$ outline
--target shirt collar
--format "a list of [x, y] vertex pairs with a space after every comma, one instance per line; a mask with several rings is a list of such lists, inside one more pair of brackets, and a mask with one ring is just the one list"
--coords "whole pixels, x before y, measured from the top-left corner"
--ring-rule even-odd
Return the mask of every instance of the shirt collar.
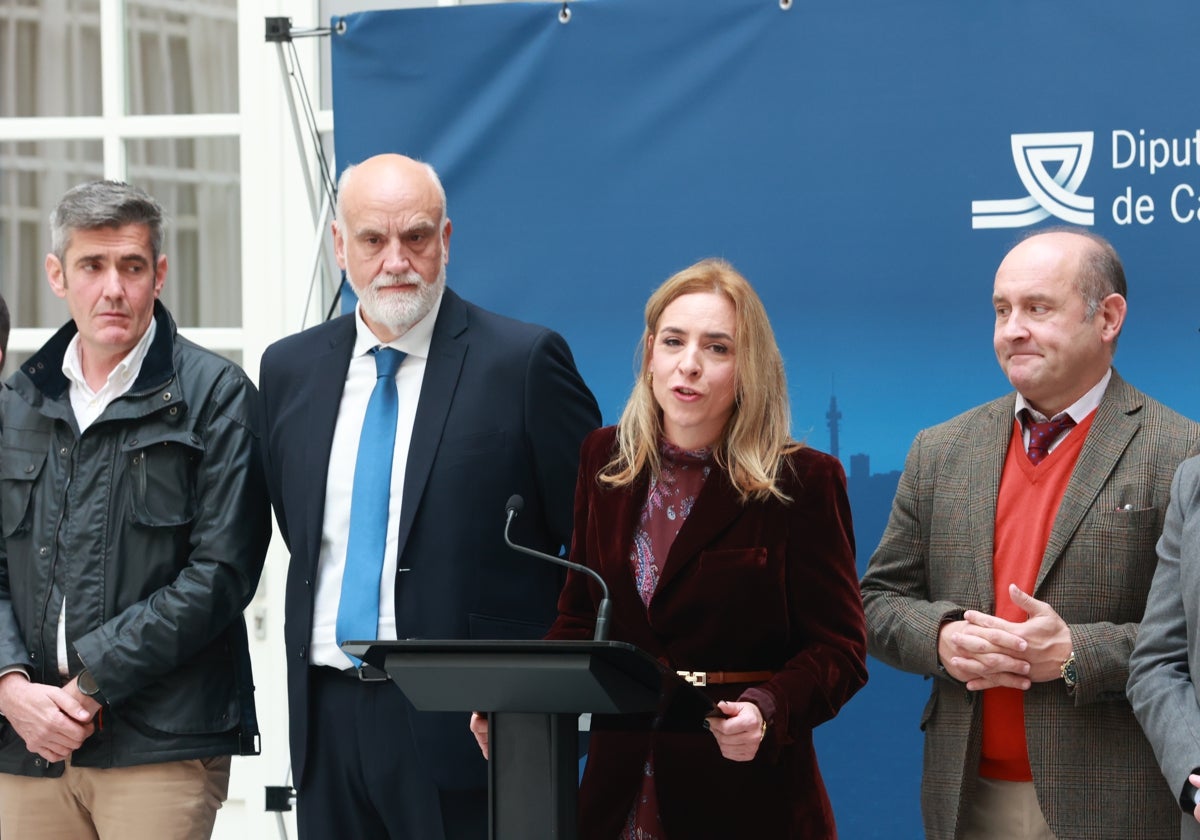
[[[118, 363], [107, 377], [105, 384], [100, 391], [115, 385], [121, 394], [128, 390], [137, 378], [157, 332], [157, 318], [151, 318], [149, 325], [139, 340]], [[80, 335], [78, 331], [72, 338], [67, 347], [63, 357], [62, 372], [72, 386], [86, 389], [86, 393], [99, 393], [91, 390], [84, 375], [80, 349]]]
[[1052, 418], [1047, 418], [1031, 406], [1018, 391], [1014, 408], [1014, 416], [1021, 421], [1023, 411], [1027, 411], [1033, 422], [1043, 422], [1067, 415], [1077, 424], [1081, 422], [1099, 406], [1112, 376], [1111, 366], [1100, 381], [1088, 391], [1077, 401]]
[[356, 337], [353, 353], [354, 358], [363, 355], [377, 347], [386, 346], [399, 350], [407, 355], [427, 359], [429, 354], [433, 331], [444, 295], [444, 287], [434, 304], [426, 315], [401, 336], [392, 341], [384, 343], [372, 332], [363, 319], [361, 309], [361, 302], [356, 305], [355, 314]]

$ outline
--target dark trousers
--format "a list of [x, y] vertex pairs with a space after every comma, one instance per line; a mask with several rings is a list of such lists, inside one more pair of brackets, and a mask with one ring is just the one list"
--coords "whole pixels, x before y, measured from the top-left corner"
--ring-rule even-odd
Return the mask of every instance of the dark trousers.
[[[391, 681], [363, 683], [351, 673], [314, 666], [310, 681], [310, 742], [305, 774], [297, 792], [297, 822], [300, 840], [484, 840], [487, 836], [487, 791], [439, 791], [428, 776], [411, 734], [412, 707]], [[468, 715], [463, 715], [463, 727], [468, 726]]]

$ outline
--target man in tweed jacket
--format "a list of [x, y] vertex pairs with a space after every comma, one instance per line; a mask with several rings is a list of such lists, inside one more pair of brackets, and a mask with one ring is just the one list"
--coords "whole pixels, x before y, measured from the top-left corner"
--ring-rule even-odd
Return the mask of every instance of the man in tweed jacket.
[[[920, 722], [925, 734], [922, 810], [927, 837], [939, 840], [982, 838], [1177, 838], [1180, 812], [1125, 698], [1128, 662], [1155, 566], [1155, 542], [1162, 526], [1174, 468], [1200, 446], [1200, 427], [1126, 384], [1110, 365], [1126, 312], [1124, 271], [1110, 244], [1086, 230], [1061, 228], [1034, 233], [1011, 249], [995, 275], [996, 357], [1016, 391], [918, 434], [908, 455], [887, 528], [862, 581], [870, 653], [892, 666], [932, 678], [932, 693]], [[1074, 425], [1052, 441], [1032, 425], [1069, 415]], [[1027, 455], [1032, 435], [1044, 452]]]

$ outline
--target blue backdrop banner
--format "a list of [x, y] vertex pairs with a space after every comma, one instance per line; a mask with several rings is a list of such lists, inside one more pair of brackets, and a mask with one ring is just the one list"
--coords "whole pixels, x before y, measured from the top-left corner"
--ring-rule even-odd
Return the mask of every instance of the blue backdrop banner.
[[[355, 14], [335, 20], [332, 40], [336, 155], [340, 166], [389, 150], [427, 159], [443, 176], [454, 226], [448, 282], [466, 297], [493, 310], [553, 327], [566, 336], [610, 423], [630, 390], [644, 299], [666, 276], [704, 256], [725, 256], [755, 284], [766, 304], [786, 358], [796, 436], [842, 457], [849, 472], [861, 571], [879, 539], [906, 450], [918, 430], [1009, 390], [992, 352], [991, 280], [1010, 243], [1033, 225], [1085, 224], [1112, 240], [1127, 264], [1130, 310], [1116, 365], [1133, 384], [1191, 417], [1200, 417], [1199, 361], [1200, 107], [1193, 87], [1200, 5], [1193, 0], [1155, 0], [1152, 14], [1123, 0], [1094, 0], [1085, 7], [1056, 0], [782, 2], [778, 0], [575, 0], [564, 17], [561, 3], [512, 3]], [[870, 685], [817, 734], [821, 762], [844, 837], [919, 837], [920, 713], [929, 686], [872, 661]]]

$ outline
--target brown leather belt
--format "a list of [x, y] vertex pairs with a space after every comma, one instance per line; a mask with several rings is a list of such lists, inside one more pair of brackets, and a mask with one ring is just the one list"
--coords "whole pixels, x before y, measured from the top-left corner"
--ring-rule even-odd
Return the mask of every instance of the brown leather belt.
[[681, 670], [676, 673], [692, 685], [699, 686], [725, 684], [752, 683], [759, 683], [769, 680], [775, 675], [775, 671], [687, 671]]

